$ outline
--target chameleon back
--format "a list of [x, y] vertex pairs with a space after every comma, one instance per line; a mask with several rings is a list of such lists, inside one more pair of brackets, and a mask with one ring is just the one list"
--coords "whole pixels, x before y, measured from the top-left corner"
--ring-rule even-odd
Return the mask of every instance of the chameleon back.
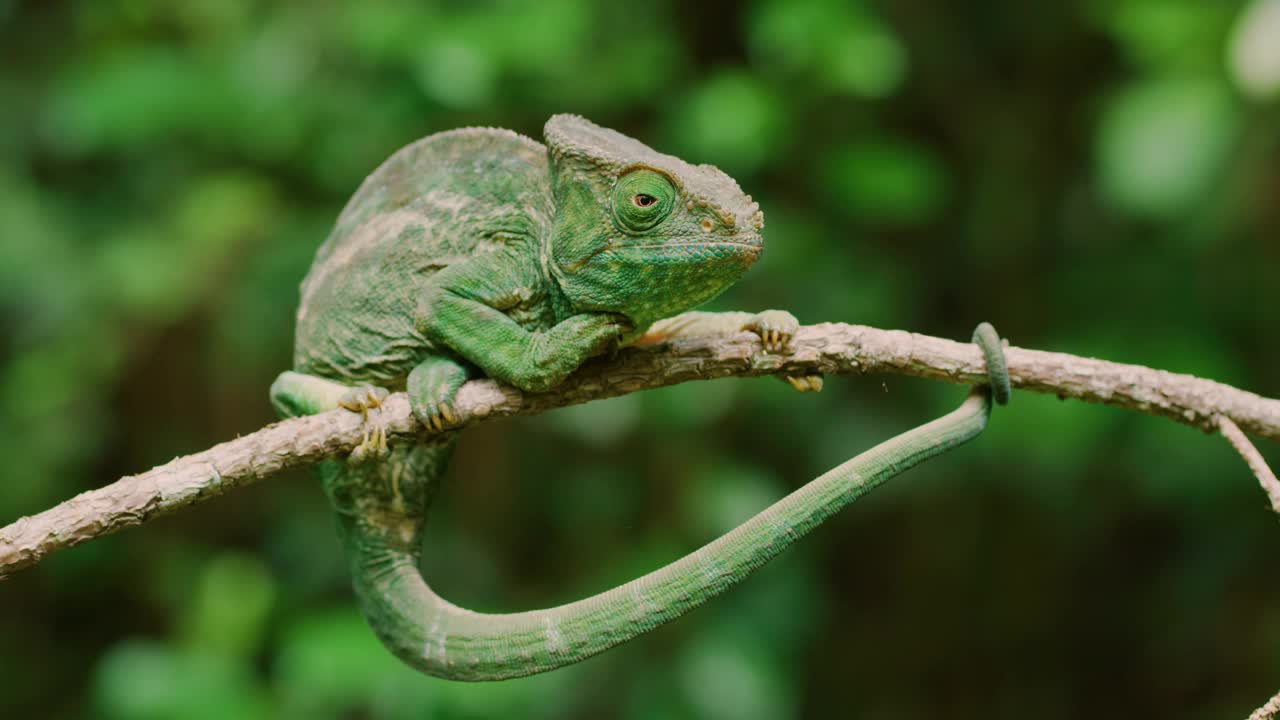
[[299, 371], [340, 380], [374, 382], [393, 388], [402, 386], [405, 376], [433, 346], [416, 330], [419, 291], [439, 270], [478, 254], [495, 251], [517, 238], [538, 238], [549, 228], [553, 212], [546, 148], [539, 143], [506, 129], [467, 128], [430, 135], [397, 151], [364, 181], [341, 213], [333, 231], [319, 249], [302, 287], [296, 329], [294, 367]]

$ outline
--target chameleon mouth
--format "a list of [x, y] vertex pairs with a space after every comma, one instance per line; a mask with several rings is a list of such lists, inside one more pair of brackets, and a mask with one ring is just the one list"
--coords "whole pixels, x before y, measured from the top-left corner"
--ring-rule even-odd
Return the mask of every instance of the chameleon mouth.
[[614, 257], [625, 257], [627, 262], [643, 264], [698, 264], [717, 265], [728, 263], [745, 268], [753, 264], [761, 255], [763, 246], [760, 236], [754, 233], [705, 237], [685, 236], [670, 239], [664, 242], [650, 242], [635, 244], [617, 244], [601, 249]]
[[614, 249], [659, 249], [689, 247], [704, 248], [729, 248], [759, 251], [763, 247], [760, 243], [726, 240], [716, 240], [714, 241], [685, 241], [635, 245], [618, 246]]
[[706, 238], [695, 238], [672, 240], [666, 242], [616, 246], [616, 249], [647, 249], [654, 250], [684, 248], [697, 248], [727, 250], [759, 254], [763, 247], [763, 242], [760, 235], [753, 233], [744, 233], [732, 236], [718, 236]]
[[723, 238], [714, 240], [695, 240], [615, 247], [613, 251], [630, 256], [637, 252], [648, 255], [650, 261], [720, 263], [728, 262], [738, 265], [748, 266], [754, 263], [762, 253], [762, 244]]

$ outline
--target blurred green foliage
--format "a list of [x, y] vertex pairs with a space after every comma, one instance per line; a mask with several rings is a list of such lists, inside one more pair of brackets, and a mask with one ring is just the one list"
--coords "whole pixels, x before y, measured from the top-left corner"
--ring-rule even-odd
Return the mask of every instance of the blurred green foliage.
[[[1280, 395], [1280, 0], [1080, 0], [1072, 3], [761, 0], [745, 3], [440, 2], [262, 3], [243, 0], [24, 2], [0, 2], [0, 385], [0, 523], [271, 421], [265, 389], [288, 364], [297, 285], [347, 195], [391, 151], [427, 133], [464, 125], [501, 125], [535, 136], [550, 113], [574, 111], [686, 158], [723, 166], [766, 208], [768, 253], [717, 308], [789, 307], [805, 321], [851, 321], [965, 338], [977, 320], [990, 319], [1013, 342], [1211, 376], [1271, 396]], [[49, 718], [623, 718], [1242, 717], [1280, 683], [1280, 529], [1243, 465], [1222, 442], [1160, 419], [1021, 393], [977, 443], [891, 484], [706, 610], [596, 660], [542, 677], [474, 687], [415, 676], [383, 652], [354, 611], [329, 512], [311, 475], [298, 472], [52, 558], [0, 586], [0, 715]], [[670, 389], [479, 428], [464, 438], [427, 547], [431, 577], [451, 599], [482, 609], [523, 609], [562, 601], [637, 575], [695, 547], [830, 465], [955, 403], [960, 388], [898, 378], [831, 378], [822, 396], [800, 397], [776, 382], [727, 380]]]

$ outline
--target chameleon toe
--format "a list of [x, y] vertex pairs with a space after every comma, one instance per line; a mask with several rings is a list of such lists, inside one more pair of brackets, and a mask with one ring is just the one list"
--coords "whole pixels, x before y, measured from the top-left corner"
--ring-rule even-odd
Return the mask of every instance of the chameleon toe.
[[762, 345], [766, 352], [783, 352], [799, 327], [799, 323], [791, 313], [779, 310], [767, 310], [754, 315], [743, 328], [756, 333], [761, 339]]
[[784, 376], [784, 379], [796, 390], [800, 392], [819, 392], [823, 389], [824, 381], [822, 374], [811, 374], [809, 375], [794, 375]]
[[351, 411], [364, 413], [371, 409], [379, 408], [390, 392], [384, 388], [366, 384], [353, 387], [346, 391], [338, 401], [338, 405]]
[[381, 387], [370, 385], [358, 385], [347, 390], [338, 400], [337, 405], [352, 412], [360, 413], [365, 423], [365, 428], [361, 443], [346, 457], [349, 463], [360, 464], [384, 458], [389, 454], [387, 431], [381, 412], [382, 403], [389, 395], [389, 391]]

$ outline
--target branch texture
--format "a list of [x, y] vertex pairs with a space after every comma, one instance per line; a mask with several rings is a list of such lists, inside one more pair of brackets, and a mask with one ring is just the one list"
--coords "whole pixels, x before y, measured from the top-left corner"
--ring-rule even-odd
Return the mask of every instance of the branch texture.
[[1221, 415], [1217, 420], [1222, 434], [1240, 455], [1258, 480], [1260, 485], [1268, 497], [1273, 511], [1280, 514], [1280, 481], [1267, 465], [1264, 459], [1247, 437], [1235, 424], [1231, 419]]
[[1280, 712], [1280, 693], [1278, 693], [1265, 704], [1253, 712], [1247, 720], [1274, 720]]
[[[537, 414], [545, 410], [693, 380], [786, 373], [898, 373], [967, 384], [983, 383], [987, 375], [980, 351], [974, 345], [906, 332], [829, 323], [802, 327], [785, 353], [765, 354], [757, 336], [745, 332], [735, 336], [679, 339], [653, 347], [623, 349], [614, 358], [591, 361], [552, 393], [524, 393], [487, 379], [466, 383], [454, 403], [461, 428], [491, 417]], [[344, 409], [287, 420], [75, 497], [55, 507], [0, 529], [0, 577], [38, 562], [48, 554], [142, 522], [277, 473], [350, 450], [362, 440], [366, 427], [360, 416]], [[1171, 419], [1210, 432], [1219, 432], [1219, 416], [1256, 435], [1280, 442], [1280, 402], [1199, 377], [1063, 354], [1010, 347], [1005, 351], [1013, 387], [1117, 406]], [[411, 413], [406, 395], [397, 392], [385, 400], [380, 416], [393, 440], [428, 434]]]

